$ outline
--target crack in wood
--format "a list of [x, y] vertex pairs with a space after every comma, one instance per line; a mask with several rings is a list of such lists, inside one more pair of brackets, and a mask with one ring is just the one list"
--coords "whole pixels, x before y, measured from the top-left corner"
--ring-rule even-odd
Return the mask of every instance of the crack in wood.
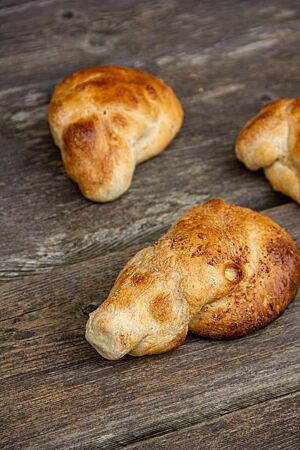
[[[180, 433], [184, 432], [195, 433], [194, 439], [197, 446], [198, 442], [198, 439], [201, 434], [199, 428], [199, 424], [202, 428], [210, 426], [215, 423], [221, 422], [224, 418], [227, 420], [233, 418], [242, 416], [253, 411], [255, 416], [258, 417], [258, 411], [261, 415], [261, 408], [267, 408], [276, 403], [287, 401], [290, 408], [295, 402], [299, 401], [299, 390], [297, 390], [292, 393], [276, 397], [272, 397], [268, 400], [260, 401], [254, 405], [247, 406], [243, 407], [237, 411], [230, 411], [220, 415], [215, 418], [209, 420], [205, 420], [192, 425], [187, 424], [186, 428], [181, 428]], [[165, 433], [149, 435], [150, 436], [134, 440], [125, 446], [125, 448], [132, 449], [137, 449], [141, 450], [145, 448], [167, 448], [168, 443], [171, 444], [170, 440], [174, 435], [174, 441], [178, 442], [178, 434], [177, 430], [167, 430], [167, 432]], [[286, 433], [285, 433], [285, 448], [287, 448]], [[201, 440], [204, 446], [204, 442], [203, 440], [204, 437], [202, 433]], [[251, 448], [254, 449], [253, 440], [251, 443]], [[180, 448], [185, 448], [182, 441]], [[186, 436], [185, 444], [186, 446], [188, 436]], [[297, 429], [295, 429], [295, 436], [297, 436]], [[239, 440], [239, 447], [241, 444], [241, 440]], [[233, 429], [231, 434], [236, 431]], [[267, 428], [269, 425], [267, 422], [266, 424]], [[268, 444], [270, 445], [270, 441], [268, 440]], [[244, 437], [244, 442], [247, 442]], [[277, 448], [282, 448], [281, 446]]]

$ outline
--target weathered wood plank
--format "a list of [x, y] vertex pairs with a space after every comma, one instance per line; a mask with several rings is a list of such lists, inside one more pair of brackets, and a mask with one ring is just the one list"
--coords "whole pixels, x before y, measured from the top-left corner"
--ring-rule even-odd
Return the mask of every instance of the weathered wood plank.
[[[184, 71], [186, 76], [191, 68], [201, 70], [208, 60], [221, 65], [225, 72], [224, 61], [230, 64], [232, 60], [243, 60], [257, 54], [268, 54], [286, 46], [287, 41], [297, 39], [297, 21], [299, 17], [299, 6], [292, 0], [285, 1], [284, 8], [280, 0], [274, 0], [271, 5], [267, 0], [256, 2], [249, 0], [241, 3], [235, 0], [224, 2], [209, 2], [200, 2], [196, 0], [187, 0], [184, 5], [178, 0], [166, 2], [146, 0], [137, 3], [133, 0], [122, 1], [117, 4], [112, 0], [101, 2], [94, 0], [86, 0], [84, 6], [80, 0], [65, 0], [63, 4], [58, 0], [42, 0], [9, 7], [2, 6], [3, 23], [1, 28], [3, 44], [0, 55], [8, 70], [14, 75], [11, 80], [2, 72], [0, 85], [15, 86], [17, 81], [28, 82], [53, 79], [77, 68], [83, 63], [92, 65], [96, 59], [106, 63], [115, 63], [147, 65], [169, 66], [169, 71], [174, 73], [174, 65]], [[297, 55], [297, 48], [289, 50]], [[264, 70], [270, 71], [265, 62]], [[258, 77], [259, 73], [252, 74]]]
[[[189, 0], [183, 4], [178, 0], [168, 2], [127, 0], [118, 3], [118, 8], [112, 0], [106, 2], [70, 0], [64, 2], [41, 0], [33, 3], [3, 2], [0, 6], [1, 33], [0, 64], [0, 141], [1, 161], [0, 218], [0, 280], [9, 280], [23, 275], [48, 271], [54, 267], [83, 261], [120, 247], [124, 248], [134, 242], [141, 244], [174, 220], [183, 209], [214, 196], [261, 210], [286, 202], [287, 198], [272, 191], [262, 173], [251, 173], [236, 161], [233, 150], [235, 136], [247, 118], [254, 114], [262, 103], [277, 97], [297, 95], [300, 33], [299, 29], [300, 7], [291, 0], [282, 5], [280, 1], [241, 2], [233, 1], [219, 4]], [[149, 70], [163, 78], [173, 86], [182, 100], [186, 114], [184, 126], [179, 136], [165, 153], [137, 168], [130, 192], [112, 204], [98, 205], [85, 200], [64, 173], [58, 150], [53, 146], [46, 120], [46, 111], [50, 93], [57, 79], [85, 65], [110, 63], [131, 65]]]
[[230, 450], [240, 450], [241, 448], [250, 450], [273, 449], [298, 450], [300, 446], [299, 411], [300, 399], [300, 393], [296, 394], [274, 400], [272, 400], [232, 413], [217, 418], [213, 420], [204, 422], [188, 428], [127, 446], [126, 449], [150, 450], [155, 449], [159, 450], [176, 448], [177, 450], [196, 449], [217, 450], [215, 449]]
[[[185, 344], [175, 352], [159, 356], [140, 358], [126, 357], [120, 361], [110, 362], [101, 358], [84, 340], [84, 328], [88, 313], [106, 296], [118, 272], [137, 247], [132, 247], [121, 252], [117, 252], [55, 270], [50, 273], [8, 283], [0, 287], [1, 309], [0, 354], [0, 423], [3, 445], [7, 448], [114, 448], [161, 433], [183, 428], [208, 419], [297, 391], [300, 383], [298, 368], [299, 358], [298, 347], [300, 302], [295, 301], [281, 317], [265, 329], [239, 340], [216, 342], [190, 336]], [[271, 215], [289, 231], [299, 243], [299, 208], [292, 204], [271, 210]]]
[[[83, 340], [82, 330], [72, 330], [70, 316], [64, 308], [61, 313], [67, 316], [59, 325], [61, 332], [50, 334], [46, 322], [53, 320], [53, 315], [45, 317], [44, 323], [19, 334], [17, 343], [2, 346], [1, 402], [2, 440], [6, 448], [24, 448], [25, 443], [31, 448], [111, 448], [156, 434], [186, 427], [194, 423], [295, 391], [299, 389], [299, 375], [296, 370], [299, 353], [296, 344], [298, 336], [299, 302], [291, 307], [282, 317], [263, 331], [235, 342], [214, 342], [190, 338], [186, 344], [176, 352], [168, 355], [137, 359], [128, 358], [116, 363], [110, 363], [101, 359]], [[10, 370], [7, 358], [12, 358], [14, 369]], [[32, 336], [37, 331], [40, 337]]]
[[[103, 360], [84, 340], [84, 328], [88, 313], [106, 296], [118, 272], [132, 254], [155, 239], [189, 206], [215, 196], [259, 210], [286, 203], [288, 199], [273, 192], [261, 173], [252, 174], [236, 161], [233, 150], [235, 136], [245, 121], [265, 102], [278, 97], [298, 95], [300, 30], [300, 6], [292, 0], [257, 1], [199, 2], [195, 0], [161, 2], [154, 0], [116, 2], [92, 0], [44, 0], [30, 1], [2, 0], [0, 4], [0, 150], [1, 154], [0, 177], [0, 280], [18, 279], [0, 287], [0, 446], [6, 449], [113, 448], [134, 443], [136, 448], [171, 445], [173, 438], [184, 449], [184, 441], [195, 447], [195, 435], [212, 436], [211, 445], [216, 445], [224, 438], [222, 447], [232, 448], [237, 439], [252, 440], [256, 444], [279, 445], [283, 442], [281, 424], [291, 428], [291, 434], [284, 442], [286, 449], [296, 444], [295, 392], [299, 389], [298, 350], [299, 297], [280, 318], [264, 330], [237, 341], [215, 342], [190, 336], [184, 346], [172, 354], [136, 359], [129, 357], [114, 363]], [[99, 206], [85, 200], [64, 173], [58, 152], [50, 138], [46, 120], [46, 110], [52, 88], [58, 79], [79, 68], [95, 64], [122, 64], [143, 68], [160, 76], [172, 85], [182, 100], [186, 115], [182, 132], [167, 152], [138, 168], [130, 192], [115, 203]], [[300, 242], [300, 207], [290, 203], [266, 211]], [[268, 420], [275, 424], [268, 431], [262, 424]], [[52, 272], [22, 279], [25, 274], [48, 272]], [[166, 439], [151, 437], [170, 432]]]

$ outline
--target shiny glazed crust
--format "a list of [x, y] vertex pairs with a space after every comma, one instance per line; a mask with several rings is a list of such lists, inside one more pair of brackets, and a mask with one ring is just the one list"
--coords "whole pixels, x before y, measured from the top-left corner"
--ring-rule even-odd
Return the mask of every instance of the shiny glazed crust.
[[253, 170], [263, 168], [266, 176], [275, 190], [283, 193], [293, 198], [296, 202], [300, 203], [300, 99], [282, 99], [277, 101], [267, 104], [259, 113], [246, 124], [239, 136], [236, 143], [236, 152], [238, 159], [244, 163], [248, 169]]
[[280, 315], [296, 295], [300, 282], [300, 254], [291, 238], [281, 227], [265, 216], [248, 209], [231, 205], [217, 199], [188, 210], [157, 243], [137, 253], [120, 273], [108, 297], [97, 310], [91, 313], [86, 329], [86, 338], [102, 356], [108, 359], [117, 359], [128, 353], [135, 356], [165, 352], [178, 347], [185, 339], [188, 330], [205, 337], [221, 339], [228, 338], [237, 338], [263, 327]]
[[49, 125], [56, 145], [60, 148], [65, 168], [70, 178], [77, 182], [83, 195], [92, 201], [103, 202], [114, 200], [125, 192], [130, 185], [136, 165], [160, 153], [169, 144], [181, 127], [183, 116], [181, 105], [171, 88], [158, 78], [139, 70], [114, 66], [91, 68], [77, 72], [61, 81], [55, 88], [48, 110]]

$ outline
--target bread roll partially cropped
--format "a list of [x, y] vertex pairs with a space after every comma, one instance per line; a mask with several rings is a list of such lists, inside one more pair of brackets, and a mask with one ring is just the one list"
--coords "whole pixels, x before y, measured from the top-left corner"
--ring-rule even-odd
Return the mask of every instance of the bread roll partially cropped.
[[282, 228], [267, 217], [248, 209], [227, 204], [220, 200], [213, 200], [195, 207], [186, 212], [157, 243], [138, 252], [128, 263], [119, 275], [107, 299], [91, 314], [86, 327], [86, 339], [104, 357], [112, 360], [120, 358], [128, 353], [135, 356], [160, 353], [175, 349], [185, 340], [188, 330], [205, 337], [221, 339], [226, 338], [237, 338], [265, 326], [281, 314], [296, 295], [300, 282], [300, 254], [291, 238]]
[[67, 174], [77, 183], [83, 195], [89, 199], [98, 202], [112, 201], [121, 195], [129, 188], [136, 165], [160, 153], [169, 144], [181, 127], [183, 116], [183, 111], [179, 102], [172, 89], [159, 79], [143, 71], [122, 67], [108, 66], [106, 67], [94, 67], [77, 72], [57, 84], [49, 106], [48, 117], [51, 132], [56, 144], [60, 149]]
[[275, 191], [279, 191], [289, 196], [300, 204], [300, 99], [282, 99], [268, 104], [253, 118], [248, 122], [242, 130], [236, 142], [236, 152], [238, 159], [244, 163], [248, 169], [253, 170], [263, 168], [266, 176], [270, 182]]

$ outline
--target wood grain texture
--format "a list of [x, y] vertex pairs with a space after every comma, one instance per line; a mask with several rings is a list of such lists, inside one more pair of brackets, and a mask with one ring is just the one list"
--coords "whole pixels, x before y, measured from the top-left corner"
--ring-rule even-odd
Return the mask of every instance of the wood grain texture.
[[[79, 0], [40, 0], [35, 2], [3, 1], [0, 6], [1, 35], [0, 60], [0, 134], [1, 164], [0, 215], [1, 219], [0, 240], [0, 280], [9, 280], [15, 277], [48, 271], [57, 266], [76, 263], [102, 254], [108, 249], [140, 242], [174, 220], [183, 209], [214, 196], [259, 210], [287, 202], [287, 198], [272, 191], [262, 173], [250, 173], [236, 160], [233, 149], [235, 137], [247, 119], [259, 109], [262, 103], [278, 97], [295, 96], [298, 88], [299, 45], [300, 37], [299, 25], [300, 9], [296, 2], [260, 1], [199, 2], [195, 0], [162, 2], [146, 0], [139, 2], [128, 0], [120, 2], [88, 0], [83, 3]], [[185, 112], [185, 122], [181, 133], [165, 153], [137, 168], [130, 191], [122, 198], [108, 205], [93, 204], [82, 197], [77, 188], [65, 175], [59, 153], [51, 140], [46, 119], [46, 110], [50, 95], [57, 80], [77, 69], [94, 64], [123, 64], [148, 70], [161, 77], [172, 86], [182, 101]]]
[[[138, 247], [134, 246], [124, 250], [54, 270], [50, 273], [6, 283], [0, 289], [1, 306], [0, 355], [0, 433], [5, 448], [114, 448], [159, 434], [181, 429], [267, 400], [296, 392], [300, 385], [298, 348], [300, 303], [296, 300], [281, 317], [263, 330], [239, 340], [217, 342], [190, 336], [185, 344], [173, 353], [143, 358], [126, 357], [114, 363], [103, 359], [84, 340], [84, 329], [88, 312], [94, 309], [106, 296], [118, 272]], [[291, 203], [266, 212], [287, 229], [300, 244], [299, 225], [300, 209]]]
[[[285, 197], [273, 192], [262, 173], [250, 173], [236, 160], [233, 149], [235, 137], [247, 119], [257, 112], [262, 104], [279, 97], [296, 97], [299, 87], [300, 5], [292, 0], [197, 1], [117, 0], [1, 0], [0, 5], [0, 259], [0, 306], [0, 449], [112, 449], [127, 445], [133, 448], [194, 448], [205, 441], [205, 448], [298, 448], [297, 427], [299, 377], [299, 297], [280, 318], [265, 329], [237, 341], [216, 342], [190, 336], [184, 345], [173, 353], [143, 358], [126, 357], [118, 362], [104, 361], [84, 340], [84, 329], [88, 314], [106, 297], [119, 271], [133, 254], [158, 238], [186, 208], [216, 196], [266, 213], [287, 229], [300, 245], [300, 208]], [[77, 188], [65, 175], [59, 153], [50, 136], [46, 119], [47, 105], [55, 83], [64, 76], [78, 69], [97, 64], [122, 64], [150, 71], [171, 85], [182, 101], [186, 119], [181, 132], [166, 152], [137, 168], [130, 191], [116, 202], [105, 205], [92, 204], [82, 197]]]
[[299, 449], [300, 444], [299, 421], [299, 414], [300, 396], [298, 392], [297, 394], [269, 401], [243, 409], [239, 411], [227, 414], [212, 420], [204, 422], [180, 431], [157, 437], [125, 447], [128, 449], [135, 450], [169, 449], [175, 448], [179, 450], [194, 449], [202, 448], [208, 450], [213, 450], [220, 449], [225, 450], [246, 449], [253, 450], [270, 449], [274, 450], [285, 449]]

